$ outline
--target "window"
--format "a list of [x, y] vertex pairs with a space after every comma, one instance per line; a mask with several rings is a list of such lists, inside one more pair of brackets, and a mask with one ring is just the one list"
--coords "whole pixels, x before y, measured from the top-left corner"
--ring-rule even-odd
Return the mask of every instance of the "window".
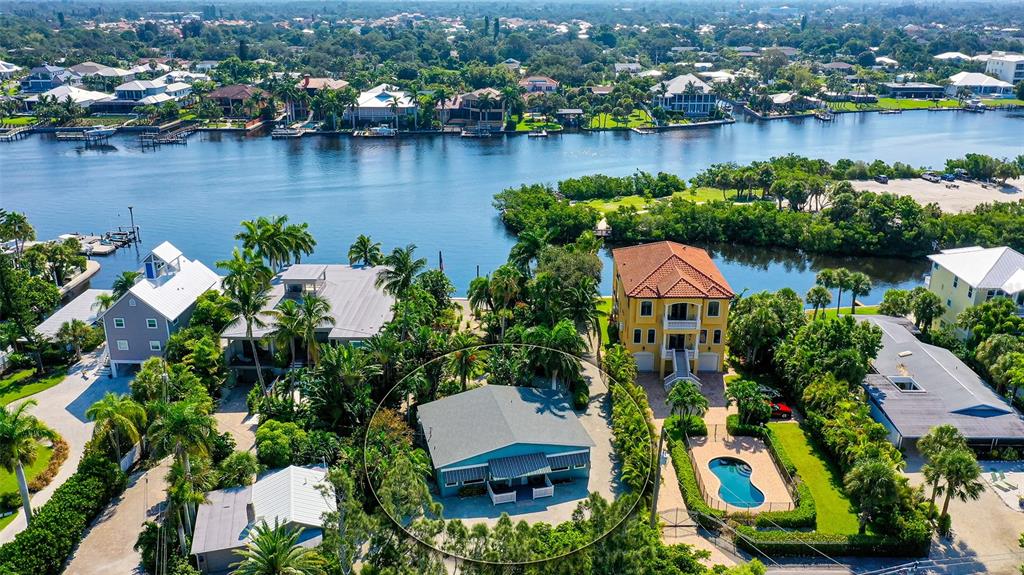
[[463, 481], [463, 485], [468, 485], [479, 484], [484, 482], [484, 478], [479, 478], [475, 479], [468, 479]]
[[939, 269], [939, 265], [937, 263], [933, 262], [932, 266], [932, 270], [934, 271]]
[[156, 319], [154, 318], [147, 318], [146, 320], [146, 324], [147, 328], [152, 329], [157, 329], [158, 327], [158, 323]]
[[720, 301], [712, 301], [708, 303], [707, 312], [707, 317], [718, 317], [720, 314]]
[[954, 276], [953, 280], [952, 285], [954, 289], [958, 287], [958, 277], [956, 276]]
[[569, 465], [560, 465], [556, 467], [551, 467], [552, 472], [565, 471], [569, 469]]
[[458, 485], [458, 481], [451, 481], [446, 479], [445, 484], [446, 487], [453, 487]]
[[703, 344], [707, 342], [707, 330], [703, 329], [701, 330], [700, 331], [699, 337], [699, 341], [702, 345]]
[[997, 290], [991, 289], [987, 291], [986, 300], [987, 298], [987, 300], [992, 298], [995, 297], [996, 291]]
[[947, 299], [946, 303], [947, 307], [951, 307], [952, 303], [951, 304], [951, 299]]
[[134, 298], [130, 298], [129, 301], [129, 306], [131, 307], [135, 307], [137, 304], [136, 300]]
[[640, 314], [643, 317], [649, 317], [653, 315], [653, 302], [649, 301], [641, 301]]
[[649, 329], [647, 332], [647, 343], [650, 344], [654, 344], [656, 340], [656, 330], [654, 329]]
[[126, 340], [117, 340], [116, 345], [117, 343], [117, 349], [120, 351], [128, 351], [129, 349], [129, 342]]
[[125, 319], [123, 318], [115, 318], [114, 317], [113, 322], [115, 328], [124, 328], [125, 326]]
[[151, 351], [161, 351], [161, 342], [157, 340], [150, 340], [149, 343], [149, 347]]
[[973, 298], [973, 287], [970, 287], [969, 285], [968, 290], [967, 297], [969, 298]]
[[722, 340], [722, 333], [720, 329], [716, 329], [713, 333], [713, 343], [716, 344], [720, 344]]
[[636, 344], [640, 344], [642, 341], [642, 330], [640, 329], [634, 329], [633, 336], [633, 343]]
[[586, 467], [586, 464], [578, 464], [574, 466], [574, 469], [582, 469]]

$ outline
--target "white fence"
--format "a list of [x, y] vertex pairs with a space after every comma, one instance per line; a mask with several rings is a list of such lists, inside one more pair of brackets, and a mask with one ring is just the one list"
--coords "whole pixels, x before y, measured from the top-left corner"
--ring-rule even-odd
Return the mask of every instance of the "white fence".
[[515, 490], [505, 493], [497, 494], [493, 491], [489, 481], [486, 485], [487, 492], [491, 499], [493, 505], [496, 505], [504, 503], [516, 503], [516, 492]]
[[139, 444], [135, 444], [129, 451], [128, 453], [123, 456], [120, 462], [120, 466], [121, 470], [126, 472], [138, 462], [141, 456], [141, 447]]
[[539, 487], [533, 488], [532, 493], [532, 498], [537, 499], [545, 497], [549, 497], [553, 496], [554, 488], [549, 478], [545, 474], [544, 478], [545, 482], [545, 487]]

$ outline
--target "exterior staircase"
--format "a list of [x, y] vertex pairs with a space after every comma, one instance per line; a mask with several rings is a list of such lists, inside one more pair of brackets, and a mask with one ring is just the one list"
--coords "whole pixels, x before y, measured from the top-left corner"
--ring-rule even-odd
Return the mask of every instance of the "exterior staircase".
[[688, 354], [686, 350], [679, 349], [673, 351], [672, 361], [673, 363], [673, 371], [665, 377], [664, 386], [666, 393], [677, 381], [688, 381], [695, 384], [699, 389], [701, 386], [701, 382], [690, 370]]

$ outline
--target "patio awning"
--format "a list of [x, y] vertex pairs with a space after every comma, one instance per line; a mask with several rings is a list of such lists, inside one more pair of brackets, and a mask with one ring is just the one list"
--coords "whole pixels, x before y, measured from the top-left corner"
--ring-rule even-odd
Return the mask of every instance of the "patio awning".
[[590, 452], [582, 452], [560, 455], [549, 456], [548, 459], [549, 464], [552, 469], [558, 469], [571, 468], [582, 465], [589, 465], [590, 459]]
[[470, 481], [483, 480], [487, 478], [487, 465], [481, 465], [474, 467], [451, 470], [442, 470], [443, 479], [447, 484]]
[[489, 460], [488, 464], [492, 480], [500, 480], [511, 479], [524, 476], [551, 472], [547, 457], [542, 452], [533, 454], [514, 456]]

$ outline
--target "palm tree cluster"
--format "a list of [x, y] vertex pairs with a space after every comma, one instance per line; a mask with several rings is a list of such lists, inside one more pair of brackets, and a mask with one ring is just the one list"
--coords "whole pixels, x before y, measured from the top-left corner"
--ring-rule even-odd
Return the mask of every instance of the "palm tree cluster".
[[947, 516], [949, 503], [954, 498], [964, 502], [979, 499], [985, 487], [981, 477], [982, 472], [974, 453], [967, 445], [966, 438], [951, 424], [944, 424], [933, 428], [917, 442], [918, 451], [928, 460], [922, 467], [922, 471], [931, 490], [930, 505], [934, 511], [937, 495], [944, 494], [944, 500], [939, 517]]
[[259, 257], [265, 260], [267, 266], [273, 270], [278, 270], [287, 265], [301, 262], [301, 258], [312, 253], [316, 245], [316, 241], [308, 230], [308, 224], [288, 224], [288, 216], [279, 216], [265, 217], [261, 216], [255, 220], [242, 221], [242, 230], [234, 238], [240, 240], [244, 249], [251, 249]]
[[[817, 287], [822, 287], [826, 290], [836, 289], [836, 313], [839, 314], [843, 291], [849, 291], [851, 295], [850, 310], [851, 315], [856, 313], [856, 297], [868, 294], [872, 288], [870, 277], [861, 272], [852, 272], [846, 268], [824, 268], [818, 272], [816, 279]], [[807, 295], [808, 302], [814, 306], [814, 313], [816, 318], [818, 309], [823, 309], [831, 301], [831, 294], [826, 298], [822, 291], [812, 288]]]
[[45, 119], [57, 125], [66, 125], [79, 118], [85, 115], [85, 109], [68, 95], [64, 100], [60, 100], [55, 96], [43, 94], [33, 108], [34, 113], [37, 117]]
[[32, 518], [32, 511], [28, 484], [24, 468], [35, 463], [41, 442], [53, 440], [58, 436], [27, 411], [38, 404], [35, 400], [28, 400], [13, 408], [0, 407], [0, 467], [16, 476], [26, 520], [30, 522]]

